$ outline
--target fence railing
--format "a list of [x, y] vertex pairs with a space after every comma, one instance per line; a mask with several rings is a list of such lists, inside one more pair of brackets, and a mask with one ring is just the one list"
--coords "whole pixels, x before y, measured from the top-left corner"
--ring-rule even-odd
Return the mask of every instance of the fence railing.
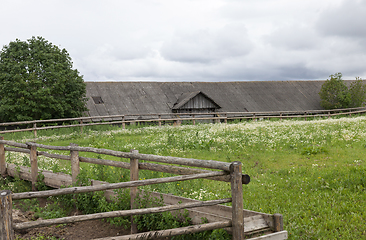
[[[366, 107], [361, 107], [359, 108], [336, 109], [330, 110], [318, 110], [296, 111], [281, 111], [259, 112], [222, 112], [200, 113], [173, 113], [151, 114], [110, 115], [106, 116], [82, 117], [76, 118], [53, 119], [0, 123], [0, 128], [1, 129], [0, 134], [18, 132], [33, 131], [36, 138], [37, 136], [37, 131], [41, 130], [76, 127], [80, 127], [80, 131], [83, 132], [83, 126], [108, 125], [117, 124], [121, 125], [124, 130], [127, 124], [131, 124], [148, 123], [160, 126], [167, 123], [178, 125], [183, 121], [191, 121], [194, 126], [196, 121], [209, 120], [217, 123], [222, 122], [226, 123], [233, 120], [250, 119], [254, 120], [261, 119], [271, 119], [275, 118], [279, 119], [302, 118], [306, 120], [311, 117], [324, 117], [329, 118], [333, 116], [361, 114], [366, 112]], [[62, 122], [62, 125], [44, 126], [39, 125], [58, 124]]]
[[[243, 198], [242, 184], [250, 183], [250, 176], [242, 174], [242, 162], [235, 162], [229, 163], [210, 160], [203, 160], [142, 154], [135, 150], [125, 152], [87, 147], [80, 147], [74, 144], [67, 146], [50, 146], [31, 142], [21, 143], [7, 141], [0, 137], [0, 171], [2, 176], [15, 175], [18, 170], [21, 178], [32, 181], [32, 192], [12, 193], [6, 190], [0, 192], [0, 198], [2, 206], [0, 211], [0, 238], [14, 240], [14, 230], [20, 230], [53, 225], [105, 218], [124, 216], [131, 216], [131, 235], [105, 239], [149, 239], [159, 237], [172, 236], [192, 233], [220, 228], [231, 228], [232, 239], [243, 239], [244, 233]], [[121, 188], [130, 188], [131, 210], [118, 211], [60, 218], [20, 223], [13, 223], [11, 215], [12, 209], [12, 200], [43, 197], [108, 190]], [[231, 182], [231, 198], [206, 201], [198, 201], [179, 204], [141, 209], [136, 209], [135, 199], [137, 192], [137, 187], [155, 184], [189, 180], [207, 178], [213, 180]], [[80, 162], [105, 165], [128, 169], [130, 170], [130, 182], [110, 183], [92, 186], [77, 186], [45, 191], [36, 191], [36, 183], [39, 172], [37, 159], [39, 155], [57, 159], [70, 160], [72, 180], [67, 182], [62, 174], [47, 174], [43, 171], [45, 185], [56, 187], [64, 185], [76, 184], [80, 169]], [[216, 205], [232, 202], [232, 211], [230, 220], [196, 225], [188, 227], [143, 233], [138, 234], [136, 225], [133, 221], [132, 216], [137, 215]], [[14, 164], [6, 163], [5, 151], [27, 153], [30, 157], [30, 171], [16, 169]], [[142, 180], [138, 180], [139, 169], [149, 170], [175, 174], [179, 176]], [[131, 162], [122, 162], [103, 159], [88, 158], [79, 156], [80, 151], [124, 158], [128, 158]], [[41, 149], [67, 151], [69, 155], [61, 155], [37, 150]], [[277, 216], [277, 228], [276, 232], [283, 231], [282, 216]], [[165, 164], [176, 164], [193, 167], [214, 169], [220, 171], [215, 171], [183, 167]], [[143, 160], [162, 163], [158, 164], [139, 162], [139, 160]]]

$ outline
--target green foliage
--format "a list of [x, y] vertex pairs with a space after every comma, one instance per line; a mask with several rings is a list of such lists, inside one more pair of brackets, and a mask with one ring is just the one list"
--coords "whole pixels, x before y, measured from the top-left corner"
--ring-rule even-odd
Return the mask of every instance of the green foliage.
[[[129, 191], [123, 189], [121, 190], [116, 190], [117, 196], [112, 202], [108, 202], [105, 196], [103, 191], [95, 192], [91, 192], [75, 194], [63, 195], [56, 197], [57, 201], [64, 206], [68, 210], [75, 208], [84, 213], [85, 214], [91, 214], [96, 213], [130, 209], [130, 203]], [[130, 224], [129, 217], [116, 217], [106, 219], [106, 221], [115, 225], [119, 226], [123, 226], [126, 228], [128, 228]], [[82, 171], [78, 176], [77, 182], [75, 186], [89, 186], [91, 183], [88, 176], [86, 171]]]
[[348, 88], [342, 79], [342, 73], [337, 73], [333, 75], [330, 75], [330, 79], [329, 79], [323, 84], [320, 92], [319, 93], [321, 100], [321, 106], [325, 109], [332, 109], [351, 108], [360, 107], [365, 105], [366, 95], [366, 85], [364, 85], [362, 79], [356, 76], [356, 80], [350, 84], [350, 87]]
[[41, 173], [43, 172], [39, 172], [37, 177], [37, 181], [35, 185], [35, 187], [36, 187], [38, 191], [43, 191], [51, 189], [45, 184], [44, 180], [45, 176]]
[[313, 143], [309, 145], [304, 147], [303, 148], [301, 152], [301, 154], [306, 155], [313, 155], [321, 153], [324, 153], [328, 151], [324, 148], [325, 147], [318, 144]]
[[337, 73], [333, 75], [330, 75], [330, 79], [327, 79], [325, 83], [323, 84], [320, 92], [319, 93], [321, 100], [321, 106], [325, 109], [335, 109], [346, 108], [350, 105], [351, 101], [351, 97], [350, 92], [349, 92], [347, 87], [342, 79], [342, 75], [341, 73]]
[[366, 85], [364, 85], [362, 79], [358, 77], [355, 78], [357, 79], [353, 82], [351, 84], [349, 88], [351, 99], [349, 107], [360, 107], [365, 105], [366, 95]]
[[[183, 212], [179, 210], [173, 214], [174, 213], [168, 212], [156, 213], [150, 214], [138, 215], [134, 217], [134, 222], [136, 222], [139, 231], [149, 231], [170, 229], [184, 227], [192, 225], [191, 220], [188, 216], [188, 211], [184, 210]], [[181, 235], [172, 237], [171, 239], [176, 240], [200, 240], [204, 239], [211, 240], [227, 240], [232, 238], [230, 236], [225, 230], [219, 229], [212, 231], [206, 231], [193, 234], [185, 235]], [[163, 197], [159, 198], [154, 198], [149, 194], [140, 195], [138, 194], [135, 200], [136, 202], [137, 208], [145, 208], [163, 206]], [[207, 224], [207, 219], [203, 219], [202, 222]]]
[[41, 37], [33, 37], [24, 42], [17, 39], [4, 47], [0, 53], [0, 122], [21, 121], [41, 119], [61, 118], [70, 117], [79, 117], [86, 110], [86, 87], [82, 77], [77, 70], [72, 69], [72, 64], [71, 59], [68, 53], [65, 49], [61, 49]]

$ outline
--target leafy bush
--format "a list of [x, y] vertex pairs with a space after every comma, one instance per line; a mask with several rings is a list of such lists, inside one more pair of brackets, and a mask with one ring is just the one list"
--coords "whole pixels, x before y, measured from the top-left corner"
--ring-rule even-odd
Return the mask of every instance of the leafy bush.
[[335, 73], [337, 74], [330, 75], [330, 79], [327, 79], [325, 83], [323, 84], [320, 92], [319, 93], [321, 100], [321, 106], [325, 109], [336, 109], [356, 107], [360, 107], [364, 105], [366, 98], [366, 87], [363, 83], [362, 79], [356, 76], [356, 80], [351, 84], [349, 88], [346, 85], [342, 79], [342, 73]]
[[342, 79], [342, 75], [341, 73], [337, 73], [333, 75], [330, 75], [330, 79], [327, 79], [325, 83], [322, 86], [321, 90], [319, 94], [321, 99], [321, 106], [325, 109], [333, 109], [346, 108], [350, 105], [351, 99], [351, 97], [347, 87]]

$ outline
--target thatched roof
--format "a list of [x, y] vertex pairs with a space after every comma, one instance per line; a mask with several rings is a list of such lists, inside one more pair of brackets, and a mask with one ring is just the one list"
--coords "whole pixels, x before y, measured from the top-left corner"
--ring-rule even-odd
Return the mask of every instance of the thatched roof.
[[89, 97], [87, 104], [91, 116], [134, 114], [161, 113], [172, 113], [172, 109], [178, 104], [182, 105], [199, 93], [203, 93], [209, 99], [220, 107], [217, 111], [224, 112], [237, 112], [286, 111], [298, 111], [322, 109], [320, 105], [320, 98], [318, 94], [324, 81], [250, 81], [248, 82], [86, 82], [87, 88], [87, 97]]

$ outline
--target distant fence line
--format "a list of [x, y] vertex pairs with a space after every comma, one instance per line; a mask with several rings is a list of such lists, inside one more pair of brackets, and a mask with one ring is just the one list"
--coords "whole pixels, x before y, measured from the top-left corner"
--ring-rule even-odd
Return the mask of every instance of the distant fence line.
[[[0, 228], [7, 231], [0, 231], [0, 239], [14, 240], [13, 229], [18, 230], [97, 219], [124, 216], [130, 216], [184, 209], [188, 209], [200, 207], [218, 206], [218, 204], [232, 202], [232, 207], [225, 210], [227, 215], [226, 220], [221, 220], [195, 226], [143, 233], [137, 234], [137, 226], [131, 217], [131, 235], [122, 237], [112, 237], [104, 239], [152, 239], [156, 237], [172, 236], [222, 228], [230, 228], [234, 240], [244, 239], [244, 235], [258, 232], [271, 230], [273, 239], [287, 239], [287, 232], [283, 230], [283, 219], [281, 214], [272, 215], [254, 212], [243, 209], [243, 195], [242, 184], [249, 184], [250, 176], [242, 174], [242, 162], [229, 163], [216, 161], [153, 155], [140, 153], [136, 150], [125, 152], [87, 147], [80, 147], [74, 143], [69, 146], [52, 146], [34, 143], [35, 142], [19, 143], [5, 140], [0, 135], [0, 172], [3, 177], [16, 175], [32, 182], [32, 192], [12, 193], [8, 190], [0, 191], [0, 200], [2, 204], [0, 211]], [[116, 211], [101, 213], [19, 223], [12, 223], [12, 200], [54, 196], [87, 192], [102, 191], [122, 188], [130, 188], [131, 210]], [[165, 206], [136, 209], [135, 199], [137, 195], [137, 187], [154, 184], [206, 178], [221, 181], [228, 181], [231, 185], [231, 198], [206, 201], [193, 201], [174, 204]], [[123, 168], [130, 170], [130, 182], [107, 183], [81, 187], [77, 186], [59, 189], [43, 191], [36, 191], [37, 176], [41, 172], [44, 176], [44, 181], [46, 185], [58, 188], [63, 185], [76, 184], [78, 174], [80, 174], [80, 162], [99, 164]], [[53, 158], [71, 161], [71, 176], [38, 170], [37, 156], [42, 155]], [[17, 167], [13, 164], [6, 163], [5, 151], [28, 153], [30, 157], [31, 168]], [[181, 175], [177, 176], [142, 180], [138, 179], [139, 168], [162, 172], [166, 172]], [[123, 162], [100, 159], [89, 158], [78, 156], [81, 151], [130, 159], [130, 162]], [[37, 149], [69, 151], [69, 155], [51, 154]], [[215, 171], [173, 166], [165, 164], [176, 164], [193, 167], [215, 169], [221, 171]], [[138, 160], [158, 162], [163, 164], [146, 164]], [[217, 214], [217, 210], [208, 210], [209, 213]], [[245, 229], [245, 225], [250, 229]]]
[[[330, 110], [319, 110], [297, 111], [281, 111], [259, 112], [221, 112], [199, 113], [183, 113], [139, 114], [118, 115], [96, 116], [89, 117], [69, 118], [58, 119], [38, 120], [15, 122], [0, 123], [0, 128], [5, 128], [10, 126], [15, 129], [2, 130], [0, 133], [11, 133], [18, 132], [33, 131], [36, 138], [37, 136], [37, 130], [56, 129], [61, 128], [80, 127], [82, 133], [84, 126], [107, 125], [118, 124], [122, 125], [123, 130], [126, 126], [126, 124], [150, 123], [154, 123], [160, 126], [167, 123], [171, 123], [178, 126], [183, 121], [191, 121], [194, 126], [198, 120], [199, 121], [206, 120], [213, 121], [217, 123], [222, 122], [226, 123], [229, 121], [247, 119], [257, 120], [258, 119], [270, 119], [275, 118], [279, 119], [302, 118], [306, 120], [310, 117], [329, 117], [343, 115], [361, 114], [366, 112], [366, 107], [361, 107], [359, 108], [336, 109]], [[41, 124], [58, 124], [63, 122], [63, 125], [39, 126]], [[26, 125], [25, 129], [20, 127]], [[72, 122], [69, 124], [64, 124], [67, 122]], [[27, 127], [27, 125], [32, 125], [32, 127]]]

